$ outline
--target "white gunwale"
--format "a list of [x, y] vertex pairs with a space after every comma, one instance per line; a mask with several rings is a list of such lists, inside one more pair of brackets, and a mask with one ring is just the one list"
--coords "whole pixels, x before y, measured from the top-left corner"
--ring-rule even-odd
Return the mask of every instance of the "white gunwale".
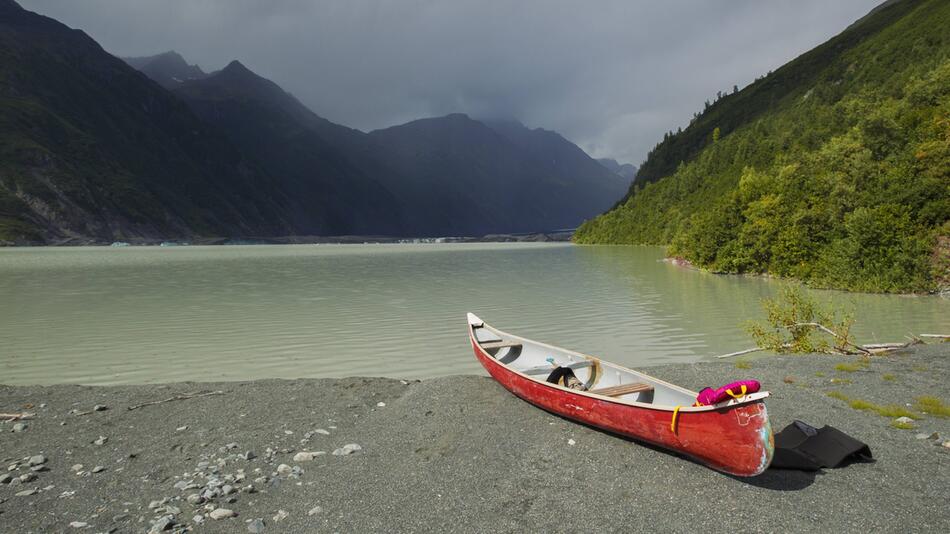
[[[597, 362], [604, 366], [627, 372], [689, 395], [695, 398], [698, 393], [635, 370], [579, 352], [551, 345], [508, 333], [491, 326], [483, 321], [473, 314], [469, 313], [468, 318], [469, 333], [471, 342], [494, 364], [503, 368], [509, 372], [549, 388], [616, 404], [667, 412], [672, 412], [678, 407], [620, 399], [569, 388], [523, 373], [500, 361], [483, 349], [475, 334], [475, 327], [479, 326], [505, 339], [511, 339], [558, 351], [562, 351], [583, 359], [592, 360]], [[714, 405], [700, 406], [679, 406], [679, 413], [697, 413], [713, 411], [728, 407], [732, 407], [750, 403], [769, 397], [769, 391], [761, 391], [744, 396], [741, 400], [732, 399]]]

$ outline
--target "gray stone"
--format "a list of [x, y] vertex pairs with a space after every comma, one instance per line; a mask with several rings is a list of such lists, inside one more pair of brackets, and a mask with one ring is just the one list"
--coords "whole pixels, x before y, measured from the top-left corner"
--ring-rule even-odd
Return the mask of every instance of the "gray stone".
[[108, 440], [108, 437], [104, 436], [99, 436], [93, 443], [100, 446], [105, 444]]
[[193, 505], [198, 505], [204, 502], [206, 499], [197, 493], [192, 493], [186, 497], [186, 502]]
[[323, 512], [323, 510], [321, 506], [316, 506], [314, 507], [308, 511], [308, 516], [311, 516], [319, 514]]
[[340, 448], [334, 450], [332, 454], [338, 456], [349, 455], [355, 452], [362, 450], [362, 447], [357, 444], [353, 443], [351, 444], [347, 444]]
[[155, 533], [162, 532], [169, 530], [173, 527], [175, 523], [173, 515], [165, 515], [160, 517], [153, 522], [151, 527], [148, 532], [151, 534]]
[[69, 526], [73, 528], [84, 528], [88, 527], [88, 523], [80, 521], [73, 521], [69, 523]]
[[82, 471], [84, 466], [81, 464], [74, 464], [71, 468], [71, 469], [73, 472], [77, 472]]
[[218, 508], [210, 512], [209, 517], [215, 520], [219, 520], [233, 517], [237, 515], [234, 511], [224, 508]]
[[288, 475], [292, 472], [292, 468], [289, 465], [285, 464], [280, 464], [277, 468], [277, 473], [280, 475]]
[[912, 419], [908, 417], [904, 416], [897, 418], [893, 421], [898, 424], [913, 425], [915, 421]]
[[32, 489], [23, 490], [16, 493], [15, 492], [15, 496], [30, 496], [34, 495], [38, 493], [38, 489], [34, 488], [30, 488]]
[[97, 466], [92, 469], [92, 473], [99, 473], [105, 470], [105, 467], [103, 466]]
[[265, 524], [262, 518], [258, 518], [249, 522], [247, 526], [248, 531], [255, 534], [261, 534], [264, 530]]
[[226, 484], [220, 488], [223, 495], [229, 495], [234, 492], [234, 490], [233, 486]]
[[274, 522], [278, 522], [282, 520], [287, 518], [290, 514], [284, 510], [280, 509], [272, 518]]
[[19, 476], [18, 478], [21, 483], [25, 483], [30, 482], [36, 479], [37, 475], [33, 472], [29, 472]]
[[96, 412], [108, 410], [108, 406], [104, 405], [100, 405], [98, 404], [93, 407], [93, 411], [97, 411]]
[[19, 422], [20, 423], [15, 423], [12, 428], [12, 432], [22, 432], [26, 430], [27, 429], [29, 425], [27, 423]]
[[311, 452], [298, 452], [293, 458], [293, 462], [303, 462], [312, 461], [316, 455]]
[[35, 455], [30, 457], [28, 461], [28, 465], [32, 466], [36, 466], [44, 464], [47, 462], [47, 458], [43, 455]]

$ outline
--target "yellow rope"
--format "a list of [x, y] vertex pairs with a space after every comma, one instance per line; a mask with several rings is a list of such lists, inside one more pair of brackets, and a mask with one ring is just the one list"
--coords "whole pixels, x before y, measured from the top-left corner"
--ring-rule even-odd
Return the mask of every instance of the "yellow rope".
[[727, 389], [726, 392], [727, 394], [737, 400], [739, 400], [745, 396], [747, 392], [747, 386], [743, 384], [742, 386], [741, 384], [741, 394], [737, 395], [733, 393], [732, 389]]
[[682, 406], [675, 406], [671, 422], [671, 432], [676, 433], [676, 423], [679, 411]]

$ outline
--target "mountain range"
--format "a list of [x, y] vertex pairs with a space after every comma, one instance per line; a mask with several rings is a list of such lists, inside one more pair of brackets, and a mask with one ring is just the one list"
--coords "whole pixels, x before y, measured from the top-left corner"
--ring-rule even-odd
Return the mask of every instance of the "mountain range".
[[0, 0], [0, 243], [49, 243], [78, 240], [186, 239], [205, 236], [242, 237], [367, 234], [398, 236], [478, 235], [567, 229], [608, 208], [629, 187], [629, 179], [609, 170], [555, 132], [528, 128], [516, 121], [479, 121], [458, 113], [365, 133], [321, 118], [280, 87], [235, 60], [219, 71], [206, 73], [174, 52], [121, 60], [104, 51], [88, 34], [24, 9], [12, 0]]

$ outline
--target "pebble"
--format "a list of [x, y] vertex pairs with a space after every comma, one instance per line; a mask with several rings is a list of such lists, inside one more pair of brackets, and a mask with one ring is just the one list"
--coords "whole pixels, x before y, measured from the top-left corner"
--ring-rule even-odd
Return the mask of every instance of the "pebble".
[[32, 489], [25, 490], [15, 493], [15, 496], [31, 496], [37, 493], [39, 491], [35, 488], [30, 488]]
[[73, 528], [86, 528], [88, 525], [88, 523], [79, 521], [74, 521], [69, 523], [69, 526]]
[[197, 524], [201, 524], [205, 521], [205, 517], [201, 515], [197, 515], [193, 516], [192, 521]]
[[175, 428], [177, 429], [175, 430], [178, 431], [183, 431], [188, 429], [188, 426], [186, 425]]
[[198, 505], [204, 502], [205, 498], [201, 496], [201, 495], [197, 493], [193, 493], [186, 497], [186, 501], [190, 504], [194, 505]]
[[99, 436], [93, 443], [100, 446], [105, 444], [108, 440], [108, 437], [104, 436]]
[[97, 466], [92, 469], [92, 473], [99, 473], [105, 470], [105, 467], [100, 465], [101, 466]]
[[257, 457], [257, 456], [254, 452], [249, 450], [250, 451], [247, 451], [243, 454], [239, 454], [238, 456], [243, 459], [248, 461], [253, 459]]
[[215, 520], [219, 520], [233, 517], [237, 515], [234, 511], [224, 508], [217, 508], [209, 513], [210, 518]]
[[331, 453], [334, 455], [339, 456], [352, 454], [354, 452], [362, 450], [362, 447], [357, 444], [353, 443], [351, 444], [347, 444], [340, 448], [336, 449]]
[[255, 534], [259, 534], [264, 532], [265, 523], [260, 517], [249, 522], [247, 526], [248, 531]]
[[277, 468], [277, 473], [280, 475], [288, 475], [292, 472], [292, 468], [289, 465], [285, 464], [280, 464]]
[[379, 407], [385, 407], [386, 405], [386, 403], [384, 402], [378, 402], [376, 406]]
[[82, 464], [74, 464], [71, 468], [72, 471], [75, 472], [81, 471], [84, 467]]
[[12, 430], [12, 432], [21, 432], [25, 431], [28, 427], [28, 424], [20, 422], [13, 425]]
[[324, 429], [320, 428], [317, 429], [313, 431], [315, 434], [330, 435], [330, 432]]
[[165, 515], [160, 517], [153, 522], [151, 527], [148, 532], [151, 534], [166, 531], [170, 529], [174, 526], [175, 521], [173, 515]]
[[904, 416], [897, 418], [894, 421], [895, 423], [900, 424], [913, 425], [915, 421], [912, 419], [908, 417]]
[[319, 514], [323, 512], [323, 510], [321, 506], [316, 506], [314, 507], [308, 511], [308, 516], [311, 516]]
[[288, 517], [289, 513], [286, 511], [281, 509], [273, 516], [273, 520], [274, 522], [278, 522]]
[[37, 477], [35, 473], [31, 472], [18, 476], [21, 483], [26, 483], [35, 480]]
[[944, 441], [942, 444], [943, 447], [946, 448], [950, 449], [950, 440], [946, 440], [948, 441]]
[[567, 443], [568, 443], [568, 445], [574, 446], [576, 443], [577, 442], [573, 439], [569, 439]]
[[35, 455], [30, 457], [28, 461], [28, 465], [32, 466], [36, 466], [44, 464], [47, 462], [47, 458], [43, 455]]
[[6, 474], [0, 475], [0, 484], [9, 484], [13, 479], [12, 475], [8, 473]]
[[99, 412], [108, 410], [108, 406], [104, 405], [100, 405], [98, 404], [93, 407], [93, 411]]
[[317, 452], [300, 452], [296, 454], [293, 458], [293, 462], [305, 462], [314, 460], [315, 457], [321, 454], [325, 454], [322, 450]]

